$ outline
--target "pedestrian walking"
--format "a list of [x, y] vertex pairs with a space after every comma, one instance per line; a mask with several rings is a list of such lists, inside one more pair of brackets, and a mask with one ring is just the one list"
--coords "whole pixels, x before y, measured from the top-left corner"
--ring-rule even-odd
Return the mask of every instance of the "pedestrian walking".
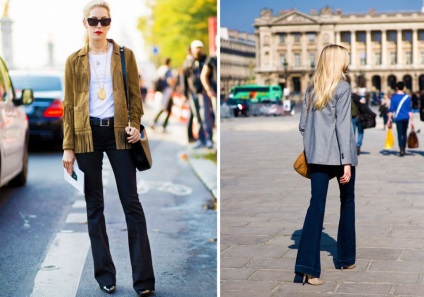
[[137, 142], [140, 138], [139, 126], [143, 111], [137, 66], [134, 54], [129, 48], [124, 49], [131, 108], [131, 128], [128, 124], [125, 92], [121, 69], [120, 46], [111, 39], [106, 38], [111, 25], [110, 7], [106, 1], [95, 0], [88, 3], [83, 10], [83, 23], [86, 33], [86, 44], [67, 58], [65, 69], [63, 164], [69, 174], [72, 174], [75, 158], [80, 169], [84, 172], [85, 194], [87, 209], [88, 228], [94, 265], [94, 276], [102, 291], [112, 294], [116, 289], [116, 271], [110, 252], [104, 214], [104, 199], [102, 179], [102, 162], [104, 152], [108, 156], [114, 173], [122, 206], [126, 217], [129, 248], [132, 269], [133, 287], [139, 296], [147, 296], [156, 288], [150, 246], [146, 226], [146, 219], [138, 197], [136, 179], [136, 169], [130, 154], [131, 143]]
[[384, 94], [384, 95], [379, 108], [379, 116], [383, 118], [383, 122], [384, 128], [383, 128], [385, 131], [387, 123], [388, 119], [388, 113], [390, 106], [390, 100], [391, 94], [389, 93]]
[[214, 114], [216, 117], [217, 111], [217, 56], [209, 56], [206, 60], [203, 68], [201, 74], [201, 78], [202, 84], [205, 90], [206, 95], [208, 96], [211, 102]]
[[177, 82], [178, 77], [174, 75], [171, 66], [171, 59], [166, 57], [164, 64], [158, 68], [159, 81], [162, 81], [163, 87], [161, 91], [162, 95], [162, 107], [155, 117], [153, 122], [150, 128], [154, 129], [161, 115], [165, 112], [166, 114], [165, 120], [164, 120], [162, 125], [163, 129], [163, 132], [166, 132], [166, 128], [171, 114], [173, 104], [173, 100], [172, 96]]
[[339, 185], [341, 206], [337, 242], [337, 266], [346, 269], [351, 269], [355, 268], [356, 253], [354, 188], [355, 184], [355, 166], [359, 163], [355, 150], [355, 143], [351, 117], [351, 88], [346, 79], [349, 62], [349, 55], [347, 49], [341, 46], [332, 44], [325, 47], [320, 56], [317, 67], [306, 92], [301, 114], [299, 129], [303, 137], [304, 148], [310, 171], [311, 187], [312, 194], [304, 223], [295, 265], [295, 273], [303, 277], [303, 283], [307, 282], [312, 285], [320, 285], [324, 283], [320, 278], [321, 271], [320, 258], [320, 245], [329, 180], [336, 176]]
[[361, 151], [361, 147], [363, 142], [364, 134], [364, 130], [360, 124], [359, 119], [359, 117], [361, 113], [362, 110], [363, 112], [363, 107], [366, 103], [366, 99], [361, 97], [357, 94], [354, 91], [351, 96], [351, 111], [352, 121], [353, 131], [356, 139], [356, 132], [357, 134], [356, 145], [356, 149], [357, 155], [360, 155]]
[[193, 115], [196, 118], [199, 125], [198, 138], [194, 147], [192, 148], [198, 148], [205, 147], [212, 148], [213, 146], [212, 137], [213, 139], [212, 130], [212, 120], [210, 99], [205, 95], [203, 86], [201, 80], [201, 72], [207, 58], [203, 51], [203, 43], [199, 40], [194, 40], [191, 44], [191, 56], [187, 58], [183, 65], [184, 77], [186, 89], [184, 91], [185, 96], [189, 99], [190, 104]]
[[397, 131], [398, 141], [400, 151], [399, 156], [402, 157], [405, 155], [406, 144], [407, 140], [407, 131], [410, 120], [413, 128], [413, 122], [412, 105], [411, 98], [404, 91], [405, 83], [401, 81], [396, 83], [396, 92], [392, 95], [391, 99], [391, 103], [388, 115], [388, 119], [387, 126], [390, 127], [392, 122], [395, 122]]

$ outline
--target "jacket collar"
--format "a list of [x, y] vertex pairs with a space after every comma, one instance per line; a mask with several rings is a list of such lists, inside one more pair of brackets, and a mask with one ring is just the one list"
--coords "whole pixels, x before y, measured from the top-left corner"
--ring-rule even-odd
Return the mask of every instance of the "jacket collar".
[[[113, 45], [112, 55], [111, 62], [111, 73], [113, 73], [117, 64], [120, 60], [120, 48], [118, 44], [112, 39], [107, 39], [107, 41], [112, 43]], [[89, 48], [88, 44], [85, 45], [85, 46], [81, 48], [78, 54], [78, 56], [82, 57], [84, 56], [88, 56]], [[83, 67], [87, 69], [88, 67], [88, 59], [82, 59]]]

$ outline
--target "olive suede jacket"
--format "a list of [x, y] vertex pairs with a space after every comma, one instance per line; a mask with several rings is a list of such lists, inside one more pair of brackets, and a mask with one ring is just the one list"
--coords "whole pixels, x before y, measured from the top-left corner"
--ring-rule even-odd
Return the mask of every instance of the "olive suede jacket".
[[[76, 153], [94, 152], [92, 132], [90, 124], [89, 105], [90, 70], [88, 52], [88, 45], [68, 56], [66, 63], [65, 72], [64, 116], [63, 120], [64, 134], [63, 149], [72, 149]], [[107, 40], [113, 43], [113, 50], [111, 60], [111, 70], [113, 88], [114, 106], [114, 130], [117, 149], [129, 149], [130, 147], [126, 138], [125, 128], [128, 124], [128, 117], [120, 54], [120, 46], [110, 39]], [[132, 51], [128, 48], [124, 48], [129, 93], [129, 97], [131, 108], [131, 126], [139, 129], [143, 110], [140, 90], [139, 85], [139, 76], [135, 57]]]

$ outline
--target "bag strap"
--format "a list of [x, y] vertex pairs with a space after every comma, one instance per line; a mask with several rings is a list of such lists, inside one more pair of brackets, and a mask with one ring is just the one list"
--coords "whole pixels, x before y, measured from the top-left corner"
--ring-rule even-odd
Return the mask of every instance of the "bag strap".
[[127, 118], [128, 116], [128, 126], [130, 126], [130, 106], [129, 101], [127, 80], [126, 69], [125, 57], [124, 50], [124, 46], [121, 46], [120, 49], [120, 53], [122, 69], [124, 86], [126, 99], [128, 113]]
[[403, 104], [406, 100], [408, 97], [408, 95], [405, 95], [402, 99], [396, 111], [396, 115], [395, 113], [396, 117], [398, 115], [401, 108]]

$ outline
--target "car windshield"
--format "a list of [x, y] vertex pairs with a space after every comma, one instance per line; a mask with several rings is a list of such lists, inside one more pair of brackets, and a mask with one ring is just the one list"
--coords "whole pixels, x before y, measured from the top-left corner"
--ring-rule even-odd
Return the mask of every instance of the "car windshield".
[[34, 92], [51, 91], [62, 91], [61, 81], [59, 77], [49, 76], [12, 76], [12, 80], [15, 87], [17, 89], [31, 88]]

